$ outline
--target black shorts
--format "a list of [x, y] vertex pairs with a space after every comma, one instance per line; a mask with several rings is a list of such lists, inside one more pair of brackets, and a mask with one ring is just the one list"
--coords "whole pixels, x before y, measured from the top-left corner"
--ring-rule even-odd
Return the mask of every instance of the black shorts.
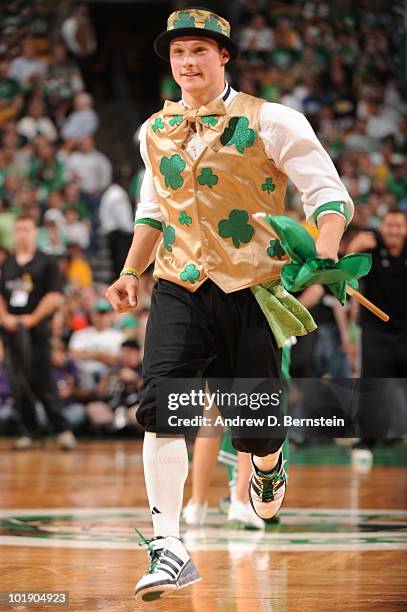
[[[246, 289], [226, 294], [210, 280], [205, 281], [194, 294], [171, 282], [159, 279], [154, 286], [150, 313], [146, 333], [143, 366], [144, 383], [140, 393], [140, 406], [136, 417], [147, 431], [156, 431], [157, 380], [161, 378], [247, 378], [280, 379], [281, 370], [281, 351], [277, 348], [273, 334], [251, 290]], [[285, 432], [282, 428], [281, 437], [264, 438], [235, 436], [232, 429], [232, 437], [235, 448], [263, 456], [276, 451], [284, 442]], [[274, 413], [280, 418], [278, 406]]]

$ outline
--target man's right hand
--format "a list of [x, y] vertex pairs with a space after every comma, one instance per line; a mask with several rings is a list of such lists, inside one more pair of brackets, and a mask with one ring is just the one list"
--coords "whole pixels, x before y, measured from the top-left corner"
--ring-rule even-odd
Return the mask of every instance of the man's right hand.
[[17, 331], [18, 318], [14, 315], [7, 313], [2, 317], [2, 321], [1, 322], [6, 331], [13, 333]]
[[123, 275], [117, 280], [107, 289], [106, 296], [109, 301], [116, 312], [124, 312], [134, 310], [137, 305], [137, 295], [139, 283], [135, 276], [129, 275]]

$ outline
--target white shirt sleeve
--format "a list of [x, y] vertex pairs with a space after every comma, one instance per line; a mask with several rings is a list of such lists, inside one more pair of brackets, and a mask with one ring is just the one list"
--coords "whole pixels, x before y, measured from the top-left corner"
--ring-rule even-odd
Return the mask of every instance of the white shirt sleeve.
[[[323, 147], [305, 116], [297, 111], [278, 103], [265, 103], [260, 112], [260, 136], [264, 144], [267, 156], [275, 163], [278, 169], [287, 175], [300, 192], [306, 218], [312, 225], [316, 225], [315, 212], [318, 216], [331, 213], [342, 214], [349, 222], [352, 217], [354, 209], [353, 203], [330, 157]], [[318, 209], [324, 205], [328, 205], [318, 214]], [[337, 203], [336, 206], [329, 207], [329, 203]]]
[[140, 192], [140, 201], [137, 207], [135, 220], [136, 222], [141, 219], [152, 219], [161, 222], [162, 218], [161, 212], [154, 184], [152, 170], [148, 157], [146, 139], [146, 132], [148, 125], [148, 120], [141, 126], [139, 135], [140, 149], [140, 153], [146, 168], [146, 170], [142, 182]]

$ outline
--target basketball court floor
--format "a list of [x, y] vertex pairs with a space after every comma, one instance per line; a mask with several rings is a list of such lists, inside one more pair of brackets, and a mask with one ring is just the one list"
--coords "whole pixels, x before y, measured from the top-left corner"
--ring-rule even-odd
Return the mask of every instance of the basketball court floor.
[[[2, 440], [0, 446], [0, 589], [3, 594], [0, 610], [11, 610], [4, 599], [4, 593], [11, 591], [69, 592], [69, 607], [15, 605], [14, 609], [128, 612], [147, 609], [170, 612], [254, 612], [363, 611], [400, 612], [407, 609], [407, 450], [406, 444], [378, 450], [373, 469], [368, 473], [358, 473], [348, 463], [348, 450], [331, 445], [296, 451], [291, 454], [288, 489], [280, 524], [263, 533], [228, 529], [217, 507], [219, 499], [227, 494], [225, 467], [218, 465], [211, 490], [209, 521], [204, 528], [182, 528], [182, 536], [203, 578], [202, 582], [158, 602], [138, 606], [133, 597], [133, 585], [146, 568], [147, 555], [139, 545], [135, 527], [148, 537], [151, 533], [142, 470], [140, 441], [84, 442], [73, 453], [63, 453], [50, 443], [45, 450], [35, 450], [18, 454], [10, 451], [10, 440]], [[189, 480], [185, 500], [191, 489]]]

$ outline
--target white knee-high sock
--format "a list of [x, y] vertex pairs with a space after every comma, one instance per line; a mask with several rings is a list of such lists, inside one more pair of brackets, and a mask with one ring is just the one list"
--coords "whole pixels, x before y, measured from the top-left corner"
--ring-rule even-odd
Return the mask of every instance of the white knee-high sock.
[[185, 438], [157, 438], [155, 433], [146, 432], [144, 437], [143, 454], [144, 472], [147, 492], [154, 529], [154, 536], [174, 536], [179, 537], [179, 520], [182, 506], [184, 485], [188, 474], [188, 457]]

